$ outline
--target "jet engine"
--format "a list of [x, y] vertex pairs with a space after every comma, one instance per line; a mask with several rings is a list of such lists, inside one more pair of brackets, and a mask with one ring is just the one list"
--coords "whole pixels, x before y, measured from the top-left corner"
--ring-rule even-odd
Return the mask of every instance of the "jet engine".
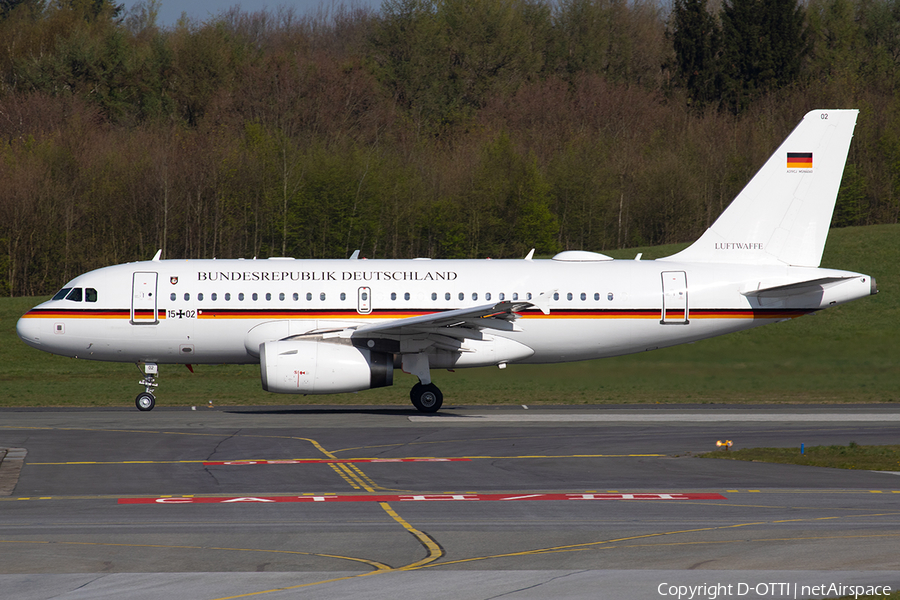
[[393, 354], [375, 352], [350, 345], [312, 340], [282, 340], [266, 342], [260, 345], [260, 360], [262, 387], [266, 391], [278, 393], [315, 394], [350, 392], [393, 385]]

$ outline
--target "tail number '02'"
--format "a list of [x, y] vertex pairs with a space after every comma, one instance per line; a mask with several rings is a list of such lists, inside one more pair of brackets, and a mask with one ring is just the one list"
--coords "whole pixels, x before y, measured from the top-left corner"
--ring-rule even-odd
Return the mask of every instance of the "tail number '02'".
[[168, 315], [167, 315], [169, 319], [189, 319], [196, 318], [196, 310], [167, 310]]

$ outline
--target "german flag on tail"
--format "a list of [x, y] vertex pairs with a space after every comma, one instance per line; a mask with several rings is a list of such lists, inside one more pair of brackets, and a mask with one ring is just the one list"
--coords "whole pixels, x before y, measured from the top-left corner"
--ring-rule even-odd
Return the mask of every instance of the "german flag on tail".
[[813, 166], [813, 152], [787, 152], [787, 168], [811, 169]]

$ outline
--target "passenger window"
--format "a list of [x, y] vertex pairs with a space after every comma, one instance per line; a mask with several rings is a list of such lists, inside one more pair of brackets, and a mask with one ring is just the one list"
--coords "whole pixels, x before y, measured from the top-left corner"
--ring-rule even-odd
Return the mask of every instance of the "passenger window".
[[343, 301], [347, 300], [346, 299], [346, 293], [342, 292], [341, 292], [340, 296], [340, 300]]
[[217, 299], [217, 293], [211, 293], [211, 297], [210, 295], [211, 301], [216, 301]]
[[518, 298], [518, 293], [516, 292], [514, 292], [512, 296], [512, 298], [515, 302], [516, 301], [520, 298]]
[[568, 294], [567, 292], [567, 300], [571, 301], [572, 299], [573, 301], [573, 295], [570, 291]]
[[321, 292], [319, 298], [320, 296], [320, 301], [325, 301], [326, 299], [326, 294], [323, 292]]
[[272, 297], [271, 293], [266, 293], [265, 297], [266, 301], [271, 301]]
[[231, 294], [229, 293], [225, 293], [224, 297], [225, 301], [230, 301], [231, 299]]
[[411, 293], [408, 292], [404, 293], [404, 300], [410, 300], [410, 294]]
[[391, 295], [391, 300], [394, 301], [397, 299], [397, 296], [395, 292], [392, 292]]
[[505, 301], [505, 293], [501, 293], [503, 292], [499, 293], [499, 300], [503, 301], [504, 299]]
[[184, 296], [184, 301], [189, 301], [190, 299], [190, 295], [189, 293], [185, 293]]
[[175, 301], [177, 297], [176, 293], [171, 293], [170, 295], [170, 299], [171, 301]]
[[198, 301], [203, 301], [204, 297], [203, 293], [198, 293], [197, 297]]
[[299, 294], [295, 292], [296, 293], [293, 293], [292, 297], [294, 301], [299, 301]]
[[594, 295], [594, 299], [595, 301], [599, 301], [600, 299], [600, 295], [599, 293], [595, 293]]
[[242, 292], [238, 294], [238, 300], [240, 301], [244, 301], [245, 297], [244, 292], [243, 294]]
[[257, 293], [253, 293], [251, 297], [253, 301], [258, 301], [258, 295]]
[[529, 302], [532, 298], [532, 294], [531, 292], [527, 292], [526, 295], [526, 300], [529, 300]]
[[66, 299], [75, 302], [81, 302], [83, 294], [82, 293], [82, 288], [73, 288], [66, 297]]
[[583, 301], [585, 301], [587, 297], [585, 293], [582, 292], [580, 295], [580, 299]]
[[448, 291], [446, 294], [445, 292], [445, 300], [448, 301], [451, 299], [451, 295]]
[[491, 300], [491, 292], [490, 294], [489, 292], [485, 294], [485, 298], [488, 302], [489, 301]]
[[434, 293], [434, 291], [431, 295], [431, 299], [434, 301], [438, 300], [437, 299], [437, 293]]
[[71, 290], [73, 288], [62, 288], [60, 291], [55, 294], [52, 298], [52, 300], [60, 300], [65, 299], [68, 294]]
[[280, 301], [284, 301], [285, 299], [285, 294], [283, 293], [279, 293], [279, 299]]
[[312, 295], [311, 293], [307, 293], [306, 296], [306, 300], [308, 301], [312, 301]]
[[464, 293], [462, 292], [460, 292], [458, 296], [458, 297], [460, 301], [464, 300]]
[[478, 294], [476, 293], [472, 293], [472, 299], [473, 301], [477, 301], [478, 298]]
[[[97, 302], [98, 294], [96, 290], [92, 288], [85, 288], [85, 302]], [[175, 300], [174, 296], [172, 299]]]

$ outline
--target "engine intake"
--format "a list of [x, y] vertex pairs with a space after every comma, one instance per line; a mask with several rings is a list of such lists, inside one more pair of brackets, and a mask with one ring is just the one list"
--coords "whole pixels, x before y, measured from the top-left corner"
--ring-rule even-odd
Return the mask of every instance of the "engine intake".
[[374, 352], [348, 345], [310, 340], [283, 340], [266, 342], [260, 346], [260, 362], [262, 386], [265, 391], [277, 393], [320, 394], [351, 392], [393, 385], [393, 355]]

